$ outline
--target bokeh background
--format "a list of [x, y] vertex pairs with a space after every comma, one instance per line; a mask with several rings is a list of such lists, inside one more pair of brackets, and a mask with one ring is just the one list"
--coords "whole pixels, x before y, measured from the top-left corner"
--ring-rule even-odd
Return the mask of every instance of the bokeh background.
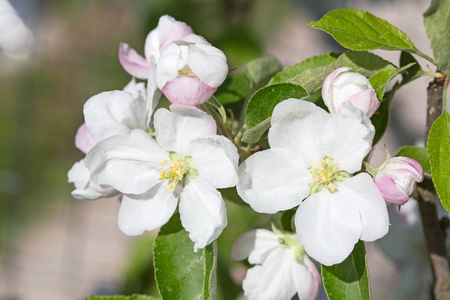
[[[432, 54], [423, 24], [422, 15], [430, 1], [407, 0], [142, 0], [9, 0], [36, 36], [36, 42], [32, 56], [26, 61], [14, 61], [0, 53], [0, 300], [27, 299], [80, 299], [92, 295], [147, 293], [157, 296], [152, 267], [152, 244], [155, 232], [147, 233], [140, 237], [127, 237], [117, 228], [117, 214], [120, 203], [117, 198], [86, 202], [71, 198], [72, 185], [67, 182], [67, 170], [84, 155], [74, 147], [75, 131], [83, 123], [82, 106], [88, 98], [103, 91], [122, 89], [131, 78], [120, 66], [117, 56], [119, 42], [126, 42], [142, 54], [146, 34], [156, 26], [160, 15], [168, 14], [189, 24], [196, 33], [203, 36], [227, 55], [230, 68], [240, 68], [249, 60], [270, 53], [277, 57], [284, 66], [289, 66], [311, 56], [343, 49], [323, 32], [307, 27], [307, 22], [317, 20], [331, 9], [348, 7], [366, 10], [398, 27], [408, 34], [419, 49], [428, 55]], [[367, 244], [369, 268], [374, 299], [429, 299], [431, 275], [427, 265], [423, 238], [415, 205], [414, 200], [402, 215], [392, 212], [390, 234], [380, 242]], [[426, 87], [429, 80], [419, 79], [397, 92], [392, 105], [393, 113], [388, 131], [371, 158], [375, 165], [384, 159], [384, 143], [393, 155], [401, 145], [424, 145]], [[248, 228], [267, 227], [270, 216], [258, 215], [249, 208], [227, 201], [229, 225], [219, 239], [220, 250], [218, 298], [235, 299], [242, 297], [240, 283], [245, 275], [246, 266], [241, 263], [230, 262], [229, 251], [234, 240]], [[380, 51], [380, 55], [397, 65], [399, 54]], [[434, 70], [421, 59], [423, 69]]]

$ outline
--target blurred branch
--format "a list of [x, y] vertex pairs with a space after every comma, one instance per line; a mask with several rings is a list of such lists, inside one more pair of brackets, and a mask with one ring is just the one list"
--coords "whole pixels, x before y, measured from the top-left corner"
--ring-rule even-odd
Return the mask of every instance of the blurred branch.
[[[418, 200], [420, 213], [426, 241], [427, 248], [431, 265], [434, 281], [434, 291], [435, 299], [439, 300], [450, 299], [450, 274], [446, 248], [445, 246], [446, 232], [448, 225], [448, 219], [444, 219], [440, 221], [437, 212], [436, 202], [438, 198], [432, 182], [426, 179], [417, 189], [419, 198]], [[432, 124], [441, 115], [443, 108], [442, 102], [443, 88], [443, 83], [435, 79], [427, 88], [427, 113], [426, 136], [427, 141]]]

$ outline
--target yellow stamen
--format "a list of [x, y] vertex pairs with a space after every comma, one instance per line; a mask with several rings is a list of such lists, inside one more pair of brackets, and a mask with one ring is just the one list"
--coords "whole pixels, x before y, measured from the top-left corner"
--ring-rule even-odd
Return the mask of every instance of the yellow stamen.
[[322, 164], [324, 163], [324, 160], [321, 158], [320, 157], [318, 161]]
[[311, 182], [310, 183], [309, 181], [308, 186], [311, 186]]

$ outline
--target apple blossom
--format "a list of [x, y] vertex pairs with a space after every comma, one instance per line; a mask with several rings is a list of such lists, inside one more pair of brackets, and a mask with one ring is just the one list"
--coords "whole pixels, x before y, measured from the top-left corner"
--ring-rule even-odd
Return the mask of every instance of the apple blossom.
[[244, 294], [248, 299], [289, 300], [297, 293], [300, 300], [312, 300], [316, 298], [319, 290], [320, 278], [318, 271], [313, 263], [306, 254], [296, 235], [294, 234], [284, 234], [279, 231], [274, 232], [263, 229], [257, 229], [246, 232], [237, 239], [234, 244], [232, 250], [231, 258], [236, 261], [244, 259], [248, 257], [248, 261], [255, 266], [247, 271], [246, 277], [243, 282]]
[[331, 114], [340, 112], [342, 104], [347, 101], [351, 103], [356, 107], [361, 110], [370, 118], [376, 111], [380, 105], [380, 101], [378, 99], [375, 91], [366, 77], [358, 73], [353, 72], [349, 72], [350, 68], [345, 67], [341, 67], [329, 74], [324, 81], [322, 89], [322, 97]]
[[14, 9], [7, 0], [0, 0], [0, 47], [5, 54], [12, 58], [18, 59], [22, 59], [26, 58], [30, 55], [34, 41], [33, 35], [29, 29], [18, 15]]
[[212, 46], [203, 38], [197, 35], [191, 34], [173, 42], [166, 47], [162, 52], [155, 71], [155, 81], [158, 87], [173, 105], [178, 105], [197, 106], [205, 102], [211, 97], [226, 78], [228, 71], [228, 66], [226, 61], [226, 57], [222, 51]]
[[173, 18], [167, 15], [165, 15], [159, 18], [158, 26], [148, 34], [145, 43], [145, 58], [140, 55], [126, 43], [121, 43], [119, 47], [119, 60], [124, 69], [131, 75], [140, 79], [148, 79], [150, 76], [154, 67], [152, 69], [152, 57], [154, 60], [155, 65], [159, 59], [161, 51], [170, 43], [187, 35], [193, 33], [192, 28], [183, 22], [177, 21]]
[[273, 111], [268, 137], [271, 148], [254, 154], [241, 164], [238, 170], [239, 182], [237, 186], [238, 194], [256, 211], [262, 213], [273, 213], [299, 206], [295, 218], [296, 231], [308, 255], [325, 265], [332, 265], [342, 262], [350, 253], [358, 240], [373, 241], [382, 237], [387, 233], [389, 221], [385, 202], [370, 176], [364, 173], [350, 175], [360, 170], [363, 159], [370, 151], [374, 134], [374, 128], [367, 116], [350, 104], [345, 103], [340, 107], [343, 112], [331, 116], [324, 110], [309, 102], [295, 99], [288, 99], [278, 104]]
[[192, 107], [179, 107], [170, 112], [165, 109], [159, 109], [154, 116], [154, 124], [156, 135], [156, 140], [142, 129], [132, 130], [129, 135], [115, 135], [104, 139], [96, 144], [86, 156], [85, 164], [89, 170], [91, 178], [95, 183], [112, 187], [124, 194], [119, 214], [119, 228], [128, 235], [140, 235], [146, 230], [153, 230], [165, 224], [175, 211], [179, 199], [179, 209], [182, 225], [189, 233], [190, 239], [195, 242], [194, 251], [204, 247], [216, 239], [227, 225], [225, 205], [221, 195], [216, 188], [225, 188], [234, 186], [237, 181], [237, 169], [238, 155], [236, 147], [225, 137], [216, 135], [216, 124], [212, 117], [204, 112]]
[[374, 169], [369, 166], [368, 170], [374, 178], [376, 186], [380, 191], [385, 201], [400, 205], [405, 204], [408, 200], [410, 195], [414, 192], [417, 182], [422, 182], [424, 178], [423, 168], [418, 162], [413, 159], [406, 157], [398, 157], [390, 158], [389, 154], [388, 152], [388, 157], [378, 168]]

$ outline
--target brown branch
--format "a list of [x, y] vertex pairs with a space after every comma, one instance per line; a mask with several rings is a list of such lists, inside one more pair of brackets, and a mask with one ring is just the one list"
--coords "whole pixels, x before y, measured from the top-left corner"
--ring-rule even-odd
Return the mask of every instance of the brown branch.
[[[418, 188], [418, 200], [420, 213], [426, 241], [427, 248], [431, 265], [434, 281], [434, 289], [435, 299], [439, 300], [450, 299], [450, 274], [445, 245], [446, 233], [444, 224], [448, 224], [448, 220], [444, 220], [440, 221], [437, 214], [437, 209], [436, 202], [438, 199], [433, 185], [430, 180], [425, 180]], [[443, 83], [435, 79], [427, 88], [427, 112], [426, 139], [428, 140], [429, 133], [432, 125], [437, 118], [441, 115], [443, 108], [442, 103]]]

